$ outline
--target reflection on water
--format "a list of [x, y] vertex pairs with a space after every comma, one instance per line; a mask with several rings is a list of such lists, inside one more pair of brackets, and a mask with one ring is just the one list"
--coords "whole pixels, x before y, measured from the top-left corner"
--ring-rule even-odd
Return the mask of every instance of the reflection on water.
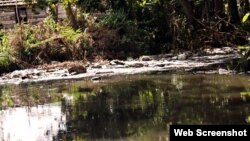
[[46, 105], [34, 107], [27, 107], [11, 108], [6, 110], [2, 110], [0, 114], [0, 127], [1, 125], [0, 134], [1, 140], [8, 141], [16, 141], [20, 140], [31, 141], [49, 141], [53, 140], [53, 137], [57, 134], [59, 130], [65, 130], [65, 120], [66, 120], [61, 111], [60, 104], [57, 103]]
[[[92, 83], [88, 81], [77, 81], [51, 82], [48, 84], [34, 84], [18, 86], [6, 86], [2, 87], [0, 92], [1, 112], [0, 118], [1, 124], [0, 140], [35, 140], [39, 141], [56, 140], [74, 140], [78, 141], [83, 140], [146, 140], [157, 140], [161, 141], [168, 140], [168, 125], [176, 123], [183, 124], [248, 124], [250, 120], [250, 77], [245, 75], [235, 76], [209, 75], [176, 75], [124, 76], [112, 78], [98, 83]], [[59, 104], [45, 104], [59, 102]], [[44, 106], [35, 106], [38, 104]]]

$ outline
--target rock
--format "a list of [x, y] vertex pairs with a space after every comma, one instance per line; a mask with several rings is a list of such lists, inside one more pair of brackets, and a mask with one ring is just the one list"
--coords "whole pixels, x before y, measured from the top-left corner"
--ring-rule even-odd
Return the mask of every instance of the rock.
[[61, 62], [57, 61], [51, 61], [51, 64], [59, 64]]
[[128, 61], [133, 61], [133, 58], [132, 57], [128, 57], [127, 60]]
[[63, 74], [60, 76], [64, 77], [68, 76], [68, 74], [64, 73], [66, 74]]
[[139, 68], [144, 66], [144, 64], [140, 63], [132, 63], [134, 64], [129, 64], [128, 67], [132, 67]]
[[102, 65], [102, 67], [100, 68], [106, 69], [109, 67], [106, 65]]
[[178, 60], [185, 60], [189, 58], [187, 57], [189, 57], [193, 54], [189, 51], [185, 52], [181, 54], [180, 53], [177, 57]]
[[164, 58], [164, 59], [173, 57], [174, 55], [171, 53], [167, 53], [169, 54], [165, 54], [159, 55], [160, 58]]
[[123, 65], [116, 65], [111, 68], [127, 68], [129, 66]]
[[175, 56], [170, 59], [174, 60], [177, 60], [178, 58], [178, 56]]
[[149, 56], [141, 56], [139, 60], [142, 61], [149, 61], [154, 60]]
[[160, 67], [164, 67], [166, 65], [164, 64], [157, 64], [154, 66]]
[[149, 65], [149, 63], [143, 63], [144, 68], [145, 67], [148, 67]]
[[19, 71], [15, 71], [10, 74], [10, 78], [16, 78], [20, 77], [20, 72]]
[[91, 66], [91, 68], [95, 68], [99, 69], [103, 67], [102, 66], [98, 64]]
[[21, 77], [22, 80], [32, 78], [28, 75], [25, 75]]
[[96, 74], [105, 74], [114, 73], [114, 71], [103, 71], [99, 72], [96, 72]]
[[85, 67], [81, 65], [73, 65], [75, 66], [71, 66], [68, 70], [68, 71], [70, 74], [73, 73], [75, 74], [86, 73], [87, 71]]
[[235, 50], [231, 47], [222, 47], [222, 50], [227, 54], [235, 52]]
[[186, 60], [187, 58], [186, 54], [181, 54], [177, 56], [177, 59], [180, 60]]
[[97, 81], [101, 80], [101, 77], [93, 77], [92, 76], [91, 81]]
[[212, 55], [219, 54], [227, 54], [237, 52], [234, 48], [230, 47], [224, 47], [220, 48], [207, 48], [203, 50], [206, 54]]
[[110, 61], [110, 64], [113, 65], [124, 65], [126, 64], [122, 61], [118, 60], [114, 60]]
[[218, 69], [218, 73], [221, 74], [231, 74], [232, 72], [232, 71], [224, 69]]
[[47, 69], [46, 72], [54, 72], [58, 70], [59, 69]]
[[18, 71], [19, 70], [15, 71], [10, 74], [10, 78], [23, 78], [23, 79], [27, 78], [30, 73], [30, 70], [22, 70]]
[[221, 49], [217, 48], [213, 50], [211, 54], [226, 54], [225, 51], [224, 51]]

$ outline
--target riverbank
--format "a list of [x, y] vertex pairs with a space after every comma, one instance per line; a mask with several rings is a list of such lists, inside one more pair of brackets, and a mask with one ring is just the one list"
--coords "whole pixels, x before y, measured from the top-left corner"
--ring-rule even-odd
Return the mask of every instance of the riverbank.
[[125, 61], [119, 60], [113, 60], [109, 61], [107, 60], [96, 62], [90, 62], [86, 63], [78, 62], [54, 62], [50, 64], [38, 66], [35, 68], [21, 70], [17, 70], [10, 73], [5, 74], [0, 77], [0, 85], [9, 84], [16, 84], [36, 82], [43, 82], [57, 80], [76, 79], [80, 79], [87, 78], [96, 81], [100, 80], [104, 77], [119, 75], [147, 74], [169, 72], [185, 72], [200, 73], [209, 74], [213, 73], [224, 74], [232, 74], [237, 73], [236, 71], [237, 63], [242, 56], [237, 50], [232, 49], [228, 47], [223, 48], [210, 50], [205, 50], [201, 53], [192, 53], [188, 51], [180, 54], [167, 54], [147, 56], [142, 56], [136, 59], [129, 58]]

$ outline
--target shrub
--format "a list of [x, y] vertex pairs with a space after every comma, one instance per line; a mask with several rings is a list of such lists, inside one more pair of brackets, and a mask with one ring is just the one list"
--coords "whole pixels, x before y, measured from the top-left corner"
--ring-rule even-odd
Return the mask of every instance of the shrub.
[[109, 12], [101, 17], [101, 25], [107, 26], [107, 27], [115, 29], [119, 27], [124, 27], [127, 23], [127, 15], [122, 11], [111, 12], [113, 11]]
[[29, 25], [23, 25], [17, 26], [9, 33], [12, 38], [10, 40], [11, 46], [13, 47], [15, 56], [19, 61], [25, 62], [29, 64], [35, 65], [44, 63], [48, 63], [53, 60], [56, 61], [74, 60], [79, 59], [83, 59], [86, 48], [89, 48], [90, 45], [88, 41], [90, 37], [85, 33], [80, 30], [74, 30], [72, 27], [55, 22], [51, 17], [47, 17], [43, 22], [33, 26]]
[[[248, 44], [243, 46], [239, 46], [239, 49], [243, 50], [242, 51], [243, 57], [240, 62], [240, 64], [244, 69], [245, 71], [249, 71], [250, 69], [250, 49], [249, 42]], [[249, 22], [247, 22], [249, 18], [250, 14], [250, 13], [247, 13], [247, 15], [246, 13], [242, 19], [242, 23], [246, 25], [246, 27], [247, 25], [249, 30]]]
[[10, 56], [9, 51], [10, 53], [9, 39], [7, 33], [2, 30], [0, 30], [0, 65], [3, 66], [8, 66], [10, 62]]

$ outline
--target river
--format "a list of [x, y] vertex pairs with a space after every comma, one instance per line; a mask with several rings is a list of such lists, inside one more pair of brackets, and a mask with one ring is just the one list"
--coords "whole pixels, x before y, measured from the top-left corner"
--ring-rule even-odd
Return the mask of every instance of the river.
[[72, 80], [54, 81], [38, 83], [30, 83], [18, 85], [4, 85], [0, 87], [0, 140], [7, 141], [56, 141], [60, 140], [67, 141], [86, 141], [99, 140], [104, 141], [108, 140], [131, 141], [161, 141], [168, 140], [168, 134], [169, 125], [174, 124], [246, 124], [250, 123], [250, 75], [214, 75], [172, 74], [163, 74], [161, 75], [140, 75], [118, 76], [109, 77], [98, 81], [80, 80]]

